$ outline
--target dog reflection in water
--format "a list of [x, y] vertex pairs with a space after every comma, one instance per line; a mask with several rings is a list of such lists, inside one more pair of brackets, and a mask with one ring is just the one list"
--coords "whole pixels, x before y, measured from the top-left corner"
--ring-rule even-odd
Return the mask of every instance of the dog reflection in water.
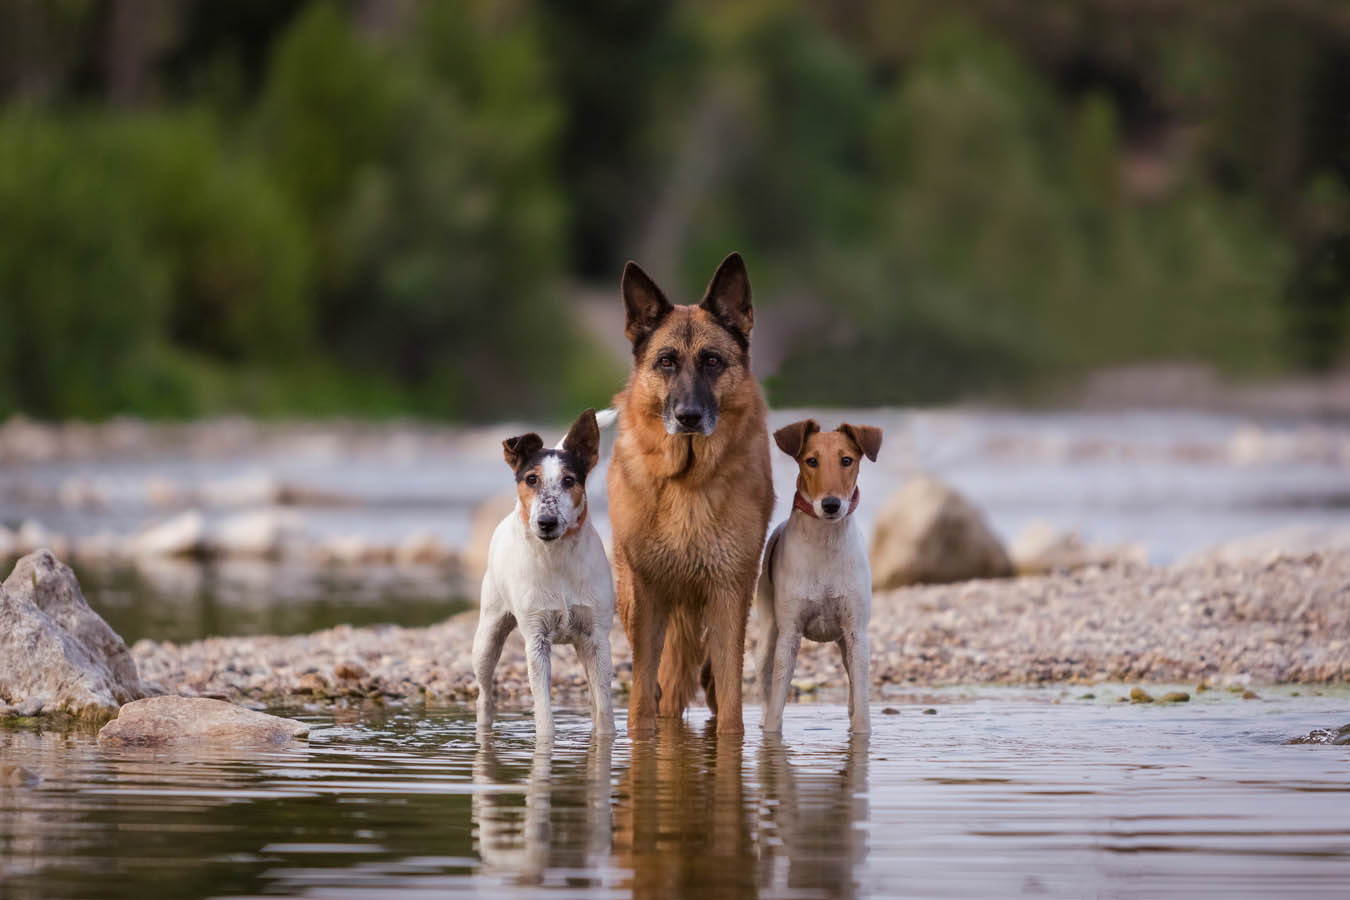
[[568, 753], [559, 754], [551, 741], [536, 741], [525, 787], [525, 807], [518, 804], [519, 790], [512, 777], [518, 766], [502, 760], [492, 740], [481, 740], [473, 764], [474, 791], [471, 806], [476, 848], [486, 871], [503, 875], [522, 885], [548, 882], [548, 873], [557, 872], [572, 886], [584, 886], [584, 872], [598, 872], [605, 868], [610, 853], [613, 821], [610, 788], [613, 736], [593, 733], [582, 765], [567, 765]]
[[629, 884], [622, 885], [638, 898], [753, 896], [756, 892], [754, 863], [756, 851], [742, 765], [742, 739], [738, 736], [716, 735], [716, 720], [710, 720], [705, 729], [694, 730], [682, 720], [660, 719], [653, 734], [632, 740], [630, 767], [620, 780], [615, 811], [614, 857], [618, 866], [631, 872]]
[[867, 830], [856, 826], [869, 820], [868, 781], [868, 736], [856, 734], [851, 737], [846, 751], [815, 749], [809, 762], [801, 760], [794, 764], [789, 746], [776, 736], [767, 736], [759, 750], [758, 771], [763, 801], [758, 826], [760, 854], [757, 864], [759, 889], [767, 896], [781, 896], [801, 892], [847, 898], [857, 896], [860, 887], [855, 878], [867, 856]]

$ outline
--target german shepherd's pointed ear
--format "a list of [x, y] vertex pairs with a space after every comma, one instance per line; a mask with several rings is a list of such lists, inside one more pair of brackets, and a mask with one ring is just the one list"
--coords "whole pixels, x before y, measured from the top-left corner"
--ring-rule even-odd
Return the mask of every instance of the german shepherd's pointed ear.
[[630, 260], [626, 263], [621, 280], [621, 291], [626, 313], [625, 334], [636, 350], [674, 308], [658, 286], [636, 263]]
[[872, 426], [856, 426], [849, 424], [841, 424], [836, 430], [848, 436], [866, 456], [870, 460], [875, 462], [882, 443], [883, 433], [882, 429]]
[[775, 442], [780, 449], [795, 459], [800, 455], [809, 436], [820, 431], [818, 423], [813, 419], [807, 419], [792, 423], [777, 430], [774, 434]]
[[562, 443], [562, 449], [575, 458], [584, 470], [578, 474], [582, 479], [598, 462], [600, 437], [599, 428], [594, 409], [586, 409], [571, 426]]
[[532, 432], [503, 440], [504, 458], [514, 471], [519, 471], [520, 467], [544, 447], [543, 439], [537, 434]]
[[743, 345], [748, 344], [748, 338], [753, 328], [754, 320], [750, 284], [743, 260], [739, 253], [733, 251], [721, 263], [710, 281], [700, 307], [711, 314], [725, 327], [740, 338]]

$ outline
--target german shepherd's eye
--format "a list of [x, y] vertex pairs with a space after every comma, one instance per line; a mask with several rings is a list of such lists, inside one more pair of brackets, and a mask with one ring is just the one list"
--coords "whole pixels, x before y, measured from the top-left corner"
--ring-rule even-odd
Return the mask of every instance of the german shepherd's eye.
[[527, 475], [525, 479], [526, 484], [530, 486], [535, 486], [538, 482], [538, 476], [532, 473]]
[[663, 370], [668, 372], [673, 371], [676, 367], [676, 361], [674, 357], [668, 354], [660, 357], [658, 361], [658, 367]]
[[846, 468], [852, 465], [853, 461], [853, 458], [849, 456], [843, 456], [840, 461], [842, 467]]
[[703, 367], [710, 372], [715, 372], [719, 371], [725, 367], [725, 363], [722, 358], [714, 354], [707, 354], [703, 360]]
[[562, 480], [562, 486], [566, 489], [572, 488], [575, 484], [575, 478], [570, 475], [565, 475]]
[[817, 458], [812, 457], [805, 460], [806, 465], [809, 467], [814, 468], [818, 467], [818, 462]]

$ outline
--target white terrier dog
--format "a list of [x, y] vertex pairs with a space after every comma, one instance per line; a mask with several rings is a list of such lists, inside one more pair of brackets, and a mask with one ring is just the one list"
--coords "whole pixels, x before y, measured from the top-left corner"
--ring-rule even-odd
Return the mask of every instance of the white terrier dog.
[[615, 730], [611, 690], [612, 662], [609, 638], [615, 606], [615, 593], [610, 565], [596, 530], [587, 519], [586, 477], [599, 459], [599, 427], [594, 410], [587, 410], [576, 420], [557, 449], [546, 449], [539, 435], [530, 433], [503, 441], [505, 459], [514, 471], [518, 498], [515, 509], [497, 526], [489, 546], [487, 570], [482, 583], [480, 617], [473, 645], [473, 668], [479, 687], [477, 717], [479, 730], [490, 730], [494, 713], [494, 672], [506, 636], [517, 626], [522, 632], [533, 699], [537, 741], [552, 738], [554, 727], [549, 694], [552, 644], [573, 644], [585, 671], [591, 697], [594, 728], [600, 734], [612, 734]]

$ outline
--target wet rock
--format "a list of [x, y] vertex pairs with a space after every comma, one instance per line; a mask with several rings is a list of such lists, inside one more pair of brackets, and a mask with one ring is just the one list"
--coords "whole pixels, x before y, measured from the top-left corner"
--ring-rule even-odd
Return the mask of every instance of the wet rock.
[[1088, 692], [1080, 695], [1078, 699], [1085, 700], [1091, 700], [1096, 698], [1096, 693]]
[[935, 478], [921, 477], [910, 481], [895, 492], [878, 513], [870, 550], [874, 587], [879, 590], [921, 583], [941, 583], [1012, 575], [1013, 567], [1007, 553], [979, 510], [959, 493]]
[[882, 711], [882, 715], [899, 715], [901, 711], [896, 708], [892, 707], [885, 707]]
[[1162, 697], [1160, 702], [1169, 703], [1174, 703], [1189, 702], [1190, 698], [1189, 694], [1185, 692], [1169, 692]]
[[1154, 698], [1150, 694], [1140, 687], [1136, 686], [1131, 689], [1128, 700], [1132, 703], [1150, 703], [1154, 702]]
[[1253, 691], [1248, 689], [1243, 691], [1241, 697], [1245, 700], [1249, 700], [1260, 699], [1259, 695]]
[[135, 663], [124, 641], [88, 606], [73, 572], [48, 551], [42, 550], [22, 558], [0, 588], [0, 700], [17, 707], [19, 715], [62, 714], [98, 719], [112, 715], [120, 705], [147, 695]]
[[206, 524], [203, 515], [198, 510], [189, 510], [162, 522], [151, 525], [133, 536], [128, 542], [128, 549], [131, 555], [147, 557], [193, 555], [203, 553], [206, 545]]
[[219, 742], [233, 744], [276, 744], [308, 736], [309, 726], [296, 720], [274, 716], [215, 699], [162, 696], [135, 701], [122, 707], [117, 718], [107, 723], [99, 732], [98, 742], [105, 745], [161, 745], [179, 743]]
[[934, 708], [926, 708], [921, 712], [925, 715], [935, 715], [939, 712]]
[[0, 764], [0, 787], [35, 787], [41, 782], [40, 776], [30, 770], [15, 764]]

